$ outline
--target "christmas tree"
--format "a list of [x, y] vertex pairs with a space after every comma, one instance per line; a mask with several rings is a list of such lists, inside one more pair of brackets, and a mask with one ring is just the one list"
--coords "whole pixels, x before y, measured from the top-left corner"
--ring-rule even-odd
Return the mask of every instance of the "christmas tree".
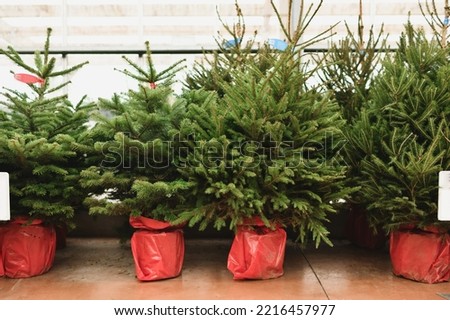
[[27, 73], [11, 72], [17, 80], [25, 82], [23, 91], [4, 88], [0, 102], [4, 110], [0, 115], [0, 163], [2, 170], [10, 173], [11, 195], [11, 210], [13, 216], [29, 216], [57, 223], [61, 222], [70, 225], [76, 210], [81, 205], [85, 195], [79, 186], [79, 173], [86, 165], [86, 153], [90, 149], [86, 133], [90, 110], [93, 105], [86, 102], [85, 96], [77, 104], [72, 104], [65, 93], [61, 93], [71, 81], [57, 81], [62, 77], [70, 75], [88, 62], [82, 63], [66, 69], [56, 70], [56, 58], [50, 56], [50, 45], [51, 29], [48, 29], [45, 45], [42, 52], [36, 51], [34, 55], [34, 65], [26, 63], [20, 54], [12, 47], [0, 51], [18, 67]]
[[156, 71], [152, 58], [148, 41], [146, 47], [145, 68], [125, 57], [132, 70], [122, 70], [120, 71], [138, 81], [137, 89], [121, 94], [114, 94], [111, 99], [99, 99], [97, 112], [93, 115], [96, 123], [89, 136], [95, 141], [95, 155], [91, 160], [96, 164], [82, 172], [82, 186], [91, 192], [85, 202], [90, 207], [90, 214], [123, 215], [142, 215], [163, 220], [171, 220], [175, 218], [171, 210], [157, 210], [159, 206], [174, 205], [184, 200], [179, 196], [178, 189], [185, 188], [186, 182], [179, 180], [175, 164], [174, 151], [177, 147], [174, 136], [185, 111], [185, 100], [175, 97], [171, 87], [175, 73], [181, 69], [182, 60], [160, 72]]
[[370, 137], [377, 147], [368, 150], [361, 164], [361, 170], [365, 178], [362, 194], [370, 204], [373, 222], [384, 226], [388, 231], [409, 224], [420, 228], [440, 224], [448, 228], [448, 223], [437, 222], [437, 211], [438, 171], [450, 169], [450, 93], [449, 89], [450, 79], [450, 69], [448, 48], [442, 46], [439, 41], [427, 39], [424, 29], [415, 28], [408, 22], [398, 44], [398, 48], [393, 57], [385, 60], [383, 71], [375, 80], [371, 92], [371, 103], [361, 121], [363, 135]]
[[[373, 25], [366, 36], [364, 31], [365, 27], [363, 21], [363, 4], [360, 0], [357, 28], [356, 32], [352, 31], [347, 23], [345, 23], [347, 33], [346, 37], [337, 43], [332, 43], [324, 59], [324, 66], [320, 75], [323, 84], [327, 90], [331, 91], [341, 110], [342, 114], [346, 121], [343, 131], [347, 141], [343, 149], [343, 157], [345, 162], [349, 167], [346, 180], [348, 186], [362, 187], [364, 179], [361, 172], [361, 162], [378, 147], [374, 133], [371, 129], [372, 124], [367, 118], [366, 109], [370, 101], [373, 79], [382, 69], [381, 61], [388, 52], [386, 44], [386, 39], [383, 35], [383, 26], [377, 34], [375, 34]], [[368, 229], [367, 223], [370, 218], [367, 199], [361, 194], [361, 190], [356, 190], [348, 201], [342, 204], [342, 212], [351, 214], [347, 217], [347, 237], [356, 244], [365, 247], [376, 247], [383, 244], [384, 240], [381, 235], [377, 236], [380, 240], [372, 236], [369, 229], [364, 234], [363, 228]], [[377, 228], [373, 228], [372, 232], [377, 233]]]
[[[214, 86], [220, 89], [209, 93], [204, 91], [189, 93], [202, 97], [203, 104], [190, 104], [180, 128], [180, 135], [185, 153], [179, 171], [191, 185], [185, 192], [187, 201], [177, 207], [179, 222], [187, 221], [191, 226], [198, 223], [201, 230], [211, 223], [218, 229], [228, 225], [232, 230], [249, 218], [258, 217], [268, 226], [282, 225], [292, 227], [298, 234], [298, 241], [305, 242], [311, 237], [317, 246], [322, 240], [331, 245], [325, 225], [329, 213], [335, 212], [335, 204], [349, 194], [352, 190], [343, 186], [346, 168], [338, 159], [343, 138], [341, 130], [344, 123], [337, 104], [332, 101], [328, 95], [319, 92], [308, 85], [308, 80], [314, 73], [304, 61], [303, 48], [319, 38], [304, 42], [299, 41], [311, 19], [303, 19], [293, 33], [283, 25], [288, 45], [285, 50], [270, 49], [269, 45], [265, 44], [255, 52], [253, 57], [238, 68], [229, 68], [230, 76], [225, 78], [216, 77]], [[213, 64], [209, 67], [212, 73], [217, 65]], [[233, 33], [232, 38], [236, 39], [241, 36]], [[261, 68], [261, 60], [268, 68]]]

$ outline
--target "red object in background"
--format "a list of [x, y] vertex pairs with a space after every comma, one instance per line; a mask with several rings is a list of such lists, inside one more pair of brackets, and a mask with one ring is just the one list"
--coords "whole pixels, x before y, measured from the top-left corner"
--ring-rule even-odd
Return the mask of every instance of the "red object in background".
[[27, 84], [33, 84], [37, 83], [44, 84], [45, 82], [45, 80], [39, 77], [29, 74], [19, 73], [15, 73], [17, 74], [14, 74], [15, 79], [21, 82], [23, 82]]
[[149, 85], [151, 89], [156, 89], [157, 85], [155, 82], [150, 82]]
[[181, 274], [184, 258], [184, 253], [185, 249], [183, 232], [179, 226], [173, 226], [169, 223], [156, 220], [144, 217], [130, 217], [130, 225], [140, 230], [135, 231], [131, 239], [131, 247], [135, 264], [135, 269], [137, 278], [142, 281], [149, 281], [166, 279], [176, 277]]
[[378, 249], [384, 246], [387, 240], [387, 236], [381, 228], [377, 230], [377, 233], [375, 234], [373, 229], [369, 225], [366, 213], [362, 209], [353, 204], [347, 216], [346, 227], [346, 236], [349, 241], [359, 247], [369, 249]]
[[45, 273], [52, 267], [55, 255], [56, 243], [56, 234], [53, 227], [44, 225], [41, 220], [36, 219], [30, 222], [25, 219], [17, 219], [12, 221], [3, 227], [1, 246], [1, 258], [3, 262], [4, 275], [11, 278], [25, 278], [39, 275]]
[[393, 272], [396, 275], [420, 282], [431, 283], [436, 283], [449, 281], [450, 277], [450, 235], [446, 233], [433, 232], [420, 230], [400, 230], [392, 232], [390, 236], [390, 253]]
[[284, 229], [277, 227], [275, 230], [265, 227], [262, 222], [257, 220], [253, 227], [247, 222], [239, 227], [232, 244], [228, 257], [227, 268], [233, 275], [233, 279], [237, 280], [252, 279], [269, 279], [281, 277], [284, 272], [283, 267], [287, 235]]
[[56, 239], [56, 250], [62, 249], [66, 248], [67, 242], [67, 236], [68, 230], [66, 225], [55, 225]]
[[5, 233], [7, 229], [5, 225], [1, 224], [0, 225], [0, 277], [3, 277], [5, 274], [3, 263], [2, 246], [3, 242], [3, 238]]

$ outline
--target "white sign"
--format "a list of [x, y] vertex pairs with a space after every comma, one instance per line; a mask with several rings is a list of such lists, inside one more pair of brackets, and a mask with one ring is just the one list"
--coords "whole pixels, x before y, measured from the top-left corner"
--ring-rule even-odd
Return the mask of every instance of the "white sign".
[[439, 174], [439, 182], [438, 205], [438, 219], [442, 221], [450, 221], [450, 171], [441, 171]]
[[0, 172], [0, 221], [10, 220], [10, 202], [9, 181], [9, 177], [8, 173], [2, 172]]

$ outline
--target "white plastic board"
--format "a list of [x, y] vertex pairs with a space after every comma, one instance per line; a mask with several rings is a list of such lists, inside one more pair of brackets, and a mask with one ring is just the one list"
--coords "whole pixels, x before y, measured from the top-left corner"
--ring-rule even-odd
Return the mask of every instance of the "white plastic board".
[[5, 221], [10, 219], [10, 202], [9, 181], [9, 177], [8, 173], [2, 172], [0, 172], [0, 221]]
[[439, 182], [438, 205], [438, 219], [442, 221], [450, 221], [450, 171], [441, 171], [439, 174]]

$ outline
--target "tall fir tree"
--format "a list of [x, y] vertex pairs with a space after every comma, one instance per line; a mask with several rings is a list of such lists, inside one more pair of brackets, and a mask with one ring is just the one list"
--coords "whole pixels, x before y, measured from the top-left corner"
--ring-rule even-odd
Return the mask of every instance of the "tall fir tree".
[[380, 147], [367, 150], [366, 157], [362, 162], [361, 169], [365, 177], [364, 186], [361, 190], [363, 195], [371, 205], [373, 222], [391, 230], [406, 224], [411, 224], [421, 228], [433, 225], [441, 225], [448, 229], [449, 224], [437, 220], [438, 171], [450, 169], [450, 93], [449, 89], [450, 79], [449, 48], [442, 47], [439, 41], [428, 39], [423, 29], [418, 29], [408, 22], [398, 44], [398, 49], [391, 59], [385, 60], [383, 72], [374, 81], [371, 93], [371, 102], [367, 113], [361, 120], [364, 135], [368, 136]]
[[[376, 137], [371, 129], [372, 124], [367, 117], [366, 109], [370, 102], [373, 80], [382, 70], [382, 61], [389, 52], [387, 45], [387, 38], [384, 34], [383, 25], [377, 34], [373, 26], [365, 33], [363, 10], [363, 1], [359, 0], [359, 11], [356, 32], [350, 29], [349, 25], [345, 23], [347, 33], [346, 37], [337, 43], [332, 43], [329, 50], [325, 56], [322, 72], [319, 76], [323, 85], [332, 93], [341, 110], [346, 123], [343, 128], [343, 132], [347, 141], [343, 149], [343, 156], [345, 163], [349, 166], [346, 182], [348, 186], [356, 186], [361, 189], [364, 181], [361, 170], [361, 162], [379, 147]], [[376, 246], [374, 242], [367, 243], [362, 239], [356, 239], [356, 234], [354, 228], [363, 228], [364, 226], [354, 224], [353, 219], [370, 219], [369, 204], [367, 198], [362, 195], [360, 190], [356, 190], [348, 201], [342, 204], [341, 211], [346, 214], [351, 213], [348, 217], [347, 236], [361, 246]], [[374, 228], [374, 232], [380, 231]]]
[[85, 196], [79, 185], [79, 173], [86, 165], [86, 155], [90, 148], [86, 134], [90, 111], [93, 105], [85, 101], [86, 96], [73, 105], [65, 93], [61, 93], [71, 81], [59, 81], [59, 84], [53, 85], [62, 77], [70, 75], [88, 62], [82, 63], [66, 69], [56, 70], [56, 58], [51, 56], [50, 47], [51, 29], [48, 29], [45, 44], [42, 52], [36, 51], [34, 55], [34, 65], [27, 63], [13, 47], [0, 50], [15, 66], [23, 69], [25, 73], [11, 71], [15, 78], [26, 83], [27, 88], [22, 91], [4, 88], [0, 102], [3, 110], [0, 115], [0, 167], [10, 174], [11, 194], [11, 211], [13, 216], [30, 216], [34, 218], [43, 218], [46, 222], [63, 223], [70, 227], [75, 213], [80, 207]]
[[[232, 230], [248, 218], [259, 217], [268, 226], [280, 225], [292, 227], [297, 231], [299, 242], [305, 242], [312, 237], [317, 247], [321, 241], [331, 244], [325, 224], [328, 220], [327, 215], [335, 211], [335, 204], [341, 199], [346, 198], [352, 189], [343, 186], [346, 167], [340, 162], [339, 155], [343, 137], [341, 130], [343, 123], [337, 104], [331, 101], [329, 96], [309, 87], [308, 80], [317, 69], [311, 71], [303, 61], [303, 48], [319, 38], [304, 43], [299, 41], [311, 19], [304, 19], [293, 33], [284, 26], [288, 47], [283, 51], [270, 49], [267, 44], [256, 50], [253, 57], [238, 68], [230, 68], [230, 77], [215, 79], [216, 90], [209, 92], [202, 90], [187, 93], [203, 103], [189, 104], [187, 114], [180, 127], [180, 139], [184, 146], [185, 154], [179, 170], [191, 187], [184, 192], [187, 201], [177, 208], [178, 222], [187, 222], [192, 226], [198, 223], [201, 230], [211, 223], [218, 229], [228, 225]], [[264, 61], [268, 68], [261, 68], [260, 61]], [[210, 71], [217, 67], [212, 63]], [[232, 38], [238, 38], [237, 34], [232, 34]]]

